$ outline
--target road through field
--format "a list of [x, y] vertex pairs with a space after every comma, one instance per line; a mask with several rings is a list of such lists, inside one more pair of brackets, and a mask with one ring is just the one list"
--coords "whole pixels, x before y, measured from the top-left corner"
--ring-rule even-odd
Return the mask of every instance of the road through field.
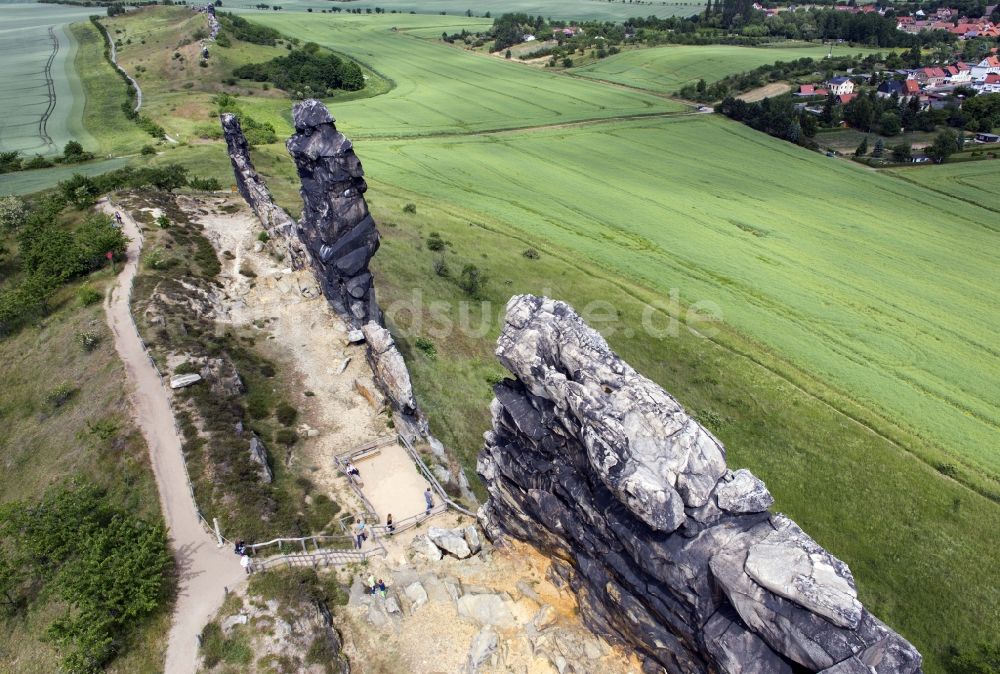
[[[164, 670], [165, 674], [194, 674], [197, 668], [198, 634], [224, 600], [225, 587], [232, 588], [245, 578], [238, 559], [228, 548], [218, 548], [214, 539], [202, 526], [189, 489], [180, 440], [176, 432], [168, 392], [150, 361], [133, 322], [130, 305], [130, 289], [136, 275], [142, 239], [138, 224], [124, 211], [120, 211], [123, 218], [123, 229], [130, 240], [126, 255], [127, 262], [105, 302], [107, 320], [114, 336], [115, 346], [125, 367], [132, 396], [135, 418], [148, 444], [151, 462], [177, 568], [178, 587]], [[116, 208], [105, 199], [101, 209], [112, 215]]]

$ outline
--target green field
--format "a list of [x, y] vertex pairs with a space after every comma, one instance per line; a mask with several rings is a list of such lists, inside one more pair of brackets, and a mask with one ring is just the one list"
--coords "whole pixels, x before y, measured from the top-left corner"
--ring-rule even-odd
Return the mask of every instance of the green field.
[[[661, 93], [674, 93], [687, 84], [695, 84], [700, 78], [710, 83], [732, 74], [751, 70], [760, 66], [780, 61], [790, 61], [806, 57], [821, 59], [830, 53], [830, 46], [790, 42], [790, 46], [774, 47], [743, 47], [723, 45], [695, 46], [668, 46], [646, 49], [630, 50], [572, 70], [576, 75]], [[870, 49], [838, 45], [832, 49], [835, 57], [875, 51]]]
[[[996, 212], [1000, 212], [1000, 166], [993, 160], [924, 167], [907, 168], [893, 170], [893, 174], [920, 187], [980, 205]], [[986, 145], [970, 144], [966, 147], [985, 152], [1000, 150]], [[920, 168], [926, 170], [914, 170]]]
[[[519, 12], [565, 20], [580, 20], [621, 21], [630, 17], [655, 15], [659, 17], [680, 16], [689, 16], [704, 10], [704, 4], [692, 1], [670, 2], [663, 0], [634, 0], [630, 3], [612, 2], [605, 0], [520, 0], [510, 1], [488, 0], [474, 0], [458, 4], [451, 0], [335, 0], [331, 2], [316, 0], [290, 0], [279, 4], [286, 11], [304, 11], [311, 7], [315, 13], [335, 6], [344, 10], [384, 8], [387, 12], [429, 14], [465, 15], [468, 9], [476, 16], [483, 16], [488, 12], [495, 17], [507, 12]], [[225, 2], [225, 8], [249, 9], [258, 3], [244, 0], [237, 2]]]
[[91, 140], [83, 128], [80, 84], [74, 66], [76, 43], [67, 28], [69, 23], [83, 20], [94, 11], [86, 8], [0, 1], [0, 80], [0, 151], [20, 151], [27, 154], [58, 154], [67, 140], [76, 139], [86, 144]]
[[397, 137], [444, 134], [455, 134], [568, 123], [587, 120], [683, 111], [683, 105], [641, 92], [627, 92], [458, 49], [406, 34], [409, 29], [420, 29], [422, 34], [460, 31], [462, 27], [489, 25], [488, 21], [420, 15], [339, 16], [292, 13], [255, 13], [245, 15], [290, 35], [319, 43], [364, 63], [393, 82], [395, 87], [385, 95], [340, 103], [335, 98], [331, 104], [345, 132], [355, 139], [390, 136]]

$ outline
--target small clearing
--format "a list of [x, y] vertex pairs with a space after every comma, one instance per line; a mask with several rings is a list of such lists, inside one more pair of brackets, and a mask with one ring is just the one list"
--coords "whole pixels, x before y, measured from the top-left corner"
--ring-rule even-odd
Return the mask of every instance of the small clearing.
[[744, 92], [735, 98], [747, 102], [756, 102], [767, 98], [781, 95], [791, 91], [791, 85], [785, 82], [775, 82]]

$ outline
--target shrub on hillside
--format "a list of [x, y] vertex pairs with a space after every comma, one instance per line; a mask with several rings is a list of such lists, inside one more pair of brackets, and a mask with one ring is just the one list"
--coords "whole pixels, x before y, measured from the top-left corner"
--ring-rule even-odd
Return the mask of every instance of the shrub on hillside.
[[291, 426], [296, 420], [298, 413], [297, 409], [287, 403], [280, 403], [275, 412], [275, 416], [282, 425], [287, 426]]

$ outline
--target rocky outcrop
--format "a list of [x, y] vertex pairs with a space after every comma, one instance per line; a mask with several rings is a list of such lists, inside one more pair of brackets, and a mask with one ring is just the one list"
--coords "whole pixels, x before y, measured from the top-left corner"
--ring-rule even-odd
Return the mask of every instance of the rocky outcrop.
[[270, 485], [273, 481], [273, 472], [269, 464], [266, 448], [262, 440], [255, 433], [251, 436], [249, 448], [249, 456], [252, 462], [256, 464], [259, 476], [262, 482]]
[[625, 363], [564, 303], [531, 296], [516, 296], [510, 301], [496, 354], [513, 376], [494, 387], [493, 424], [477, 466], [491, 496], [479, 515], [491, 538], [508, 534], [533, 544], [556, 559], [552, 569], [576, 591], [585, 620], [592, 629], [634, 649], [645, 658], [647, 671], [666, 671], [672, 674], [729, 674], [863, 671], [876, 674], [914, 674], [921, 671], [921, 655], [904, 639], [875, 618], [858, 601], [855, 583], [848, 566], [824, 550], [788, 518], [767, 512], [773, 500], [763, 483], [746, 470], [729, 471], [722, 443], [687, 414], [673, 397]]
[[238, 119], [234, 114], [225, 113], [220, 116], [223, 132], [234, 173], [237, 189], [259, 219], [272, 240], [284, 247], [288, 254], [293, 268], [301, 268], [306, 264], [307, 258], [302, 244], [299, 240], [294, 220], [281, 208], [275, 203], [272, 196], [264, 182], [256, 171], [250, 156], [249, 145], [243, 133]]
[[389, 331], [376, 323], [370, 322], [363, 326], [362, 330], [368, 346], [367, 353], [369, 364], [380, 387], [396, 408], [412, 416], [417, 411], [417, 404], [413, 396], [412, 385], [406, 364]]
[[322, 103], [314, 99], [296, 103], [293, 109], [293, 119], [296, 132], [287, 142], [287, 148], [295, 163], [301, 182], [301, 194], [304, 204], [299, 226], [300, 237], [310, 252], [325, 295], [337, 311], [359, 326], [371, 321], [382, 324], [381, 312], [375, 299], [372, 276], [367, 265], [379, 246], [379, 235], [364, 198], [367, 189], [361, 164], [354, 152], [351, 141], [336, 129], [333, 117]]

